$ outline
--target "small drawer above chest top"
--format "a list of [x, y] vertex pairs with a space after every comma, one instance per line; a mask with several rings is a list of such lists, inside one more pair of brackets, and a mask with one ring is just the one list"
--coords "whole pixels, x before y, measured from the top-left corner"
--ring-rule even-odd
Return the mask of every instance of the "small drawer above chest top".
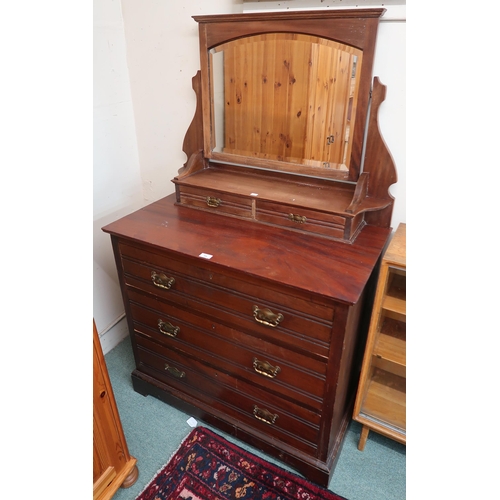
[[359, 204], [351, 206], [355, 188], [349, 183], [331, 183], [310, 179], [297, 184], [297, 177], [293, 175], [278, 175], [274, 172], [249, 169], [240, 169], [224, 165], [211, 164], [210, 166], [188, 174], [176, 177], [173, 181], [176, 186], [176, 203], [180, 206], [206, 211], [214, 214], [235, 217], [279, 228], [293, 229], [307, 236], [318, 235], [334, 240], [352, 243], [365, 225], [364, 210], [360, 209]]
[[232, 215], [252, 219], [253, 207], [252, 200], [248, 197], [237, 196], [212, 189], [207, 190], [201, 188], [187, 187], [180, 190], [180, 203], [187, 206], [200, 209], [211, 210], [227, 215]]

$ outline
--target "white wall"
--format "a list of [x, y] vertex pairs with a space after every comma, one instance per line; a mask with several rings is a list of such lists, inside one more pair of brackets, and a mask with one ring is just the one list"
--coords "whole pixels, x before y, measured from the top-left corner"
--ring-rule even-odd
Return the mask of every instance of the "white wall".
[[196, 102], [191, 80], [200, 67], [198, 24], [192, 19], [192, 15], [235, 13], [242, 12], [242, 0], [188, 0], [172, 2], [161, 0], [122, 0], [124, 23], [131, 88], [134, 104], [137, 138], [143, 181], [144, 198], [149, 203], [175, 191], [171, 180], [187, 160], [182, 150], [183, 139], [194, 115]]
[[199, 68], [198, 25], [190, 16], [198, 14], [242, 12], [242, 0], [185, 0], [181, 2], [158, 0], [94, 0], [94, 239], [93, 312], [104, 353], [111, 349], [128, 334], [124, 319], [124, 310], [109, 235], [100, 231], [103, 226], [147, 204], [174, 192], [174, 186], [171, 180], [186, 161], [182, 148], [185, 133], [193, 117], [195, 106], [195, 96], [191, 86], [191, 79]]
[[[219, 14], [269, 10], [339, 7], [339, 1], [293, 0], [258, 2], [238, 0], [186, 0], [182, 1], [146, 0], [94, 0], [94, 79], [95, 83], [94, 134], [94, 315], [99, 333], [104, 333], [122, 317], [123, 309], [109, 237], [99, 229], [105, 224], [173, 192], [174, 186], [171, 180], [186, 161], [182, 148], [185, 133], [192, 119], [196, 103], [190, 81], [199, 69], [198, 25], [190, 16], [204, 14]], [[382, 104], [379, 114], [381, 132], [395, 160], [399, 181], [390, 191], [396, 197], [393, 226], [406, 219], [405, 182], [405, 7], [400, 0], [384, 2], [388, 12], [380, 26], [374, 72], [388, 88], [386, 101]], [[128, 333], [122, 320], [110, 331], [109, 340], [101, 338], [105, 353]], [[373, 1], [342, 0], [343, 7], [381, 5]]]
[[[141, 206], [143, 202], [140, 169], [128, 68], [126, 61], [126, 48], [120, 0], [94, 0], [94, 40], [93, 67], [94, 71], [93, 178], [93, 314], [98, 332], [102, 335], [115, 325], [124, 313], [109, 236], [101, 231], [101, 227]], [[127, 334], [122, 324], [120, 338]], [[104, 353], [109, 350], [102, 337]]]
[[[395, 200], [392, 222], [392, 226], [395, 230], [400, 222], [406, 222], [406, 23], [398, 20], [394, 21], [388, 20], [380, 23], [373, 72], [374, 76], [378, 76], [383, 84], [387, 86], [386, 98], [379, 108], [379, 129], [392, 155], [397, 170], [398, 182], [391, 187], [390, 191]], [[388, 10], [387, 14], [390, 14], [390, 7], [386, 6]]]

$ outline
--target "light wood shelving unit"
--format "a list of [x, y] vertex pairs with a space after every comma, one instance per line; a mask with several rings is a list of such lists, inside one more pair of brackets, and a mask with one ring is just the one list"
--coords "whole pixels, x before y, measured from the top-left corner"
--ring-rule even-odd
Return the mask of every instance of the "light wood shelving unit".
[[353, 416], [354, 420], [360, 422], [363, 426], [358, 446], [358, 450], [363, 450], [370, 430], [377, 432], [406, 445], [406, 224], [401, 223], [395, 233], [383, 257], [363, 362]]

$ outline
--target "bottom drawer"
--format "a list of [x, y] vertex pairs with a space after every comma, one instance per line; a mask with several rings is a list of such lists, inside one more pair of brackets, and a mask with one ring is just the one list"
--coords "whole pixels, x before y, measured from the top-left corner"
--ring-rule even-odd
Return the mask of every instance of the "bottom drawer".
[[272, 434], [273, 437], [311, 454], [315, 453], [319, 433], [320, 415], [274, 395], [270, 396], [263, 390], [220, 371], [193, 358], [158, 345], [148, 339], [135, 335], [137, 369], [178, 390], [233, 418], [240, 420], [261, 432]]

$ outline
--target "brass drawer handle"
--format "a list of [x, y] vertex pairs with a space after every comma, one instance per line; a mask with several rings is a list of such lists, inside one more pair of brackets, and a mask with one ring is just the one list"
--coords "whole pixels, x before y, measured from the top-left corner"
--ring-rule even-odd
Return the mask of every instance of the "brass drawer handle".
[[285, 317], [280, 313], [276, 314], [267, 308], [263, 309], [259, 309], [259, 307], [254, 304], [253, 309], [253, 315], [256, 321], [267, 326], [275, 327], [279, 325], [279, 324]]
[[173, 284], [175, 283], [175, 280], [172, 276], [171, 278], [167, 277], [164, 273], [158, 273], [154, 271], [151, 271], [151, 278], [154, 285], [160, 288], [166, 289], [170, 289]]
[[256, 372], [267, 377], [271, 378], [275, 378], [281, 370], [280, 366], [275, 366], [271, 365], [268, 361], [261, 361], [254, 357], [253, 362], [253, 367]]
[[183, 371], [181, 371], [174, 367], [170, 366], [167, 364], [165, 364], [165, 370], [169, 372], [172, 375], [177, 378], [184, 378], [185, 376], [185, 372]]
[[271, 425], [274, 424], [277, 419], [278, 419], [278, 415], [272, 413], [265, 409], [262, 409], [255, 405], [254, 404], [253, 414], [257, 419]]
[[164, 321], [160, 319], [158, 321], [158, 328], [160, 332], [161, 333], [168, 336], [172, 337], [176, 337], [180, 330], [180, 327], [176, 326], [174, 326], [170, 323]]
[[289, 214], [288, 217], [289, 220], [302, 224], [306, 222], [307, 218], [304, 216], [302, 216], [294, 214]]
[[208, 196], [206, 199], [206, 202], [209, 207], [213, 207], [215, 208], [220, 206], [221, 202], [221, 201], [219, 198], [213, 197]]

